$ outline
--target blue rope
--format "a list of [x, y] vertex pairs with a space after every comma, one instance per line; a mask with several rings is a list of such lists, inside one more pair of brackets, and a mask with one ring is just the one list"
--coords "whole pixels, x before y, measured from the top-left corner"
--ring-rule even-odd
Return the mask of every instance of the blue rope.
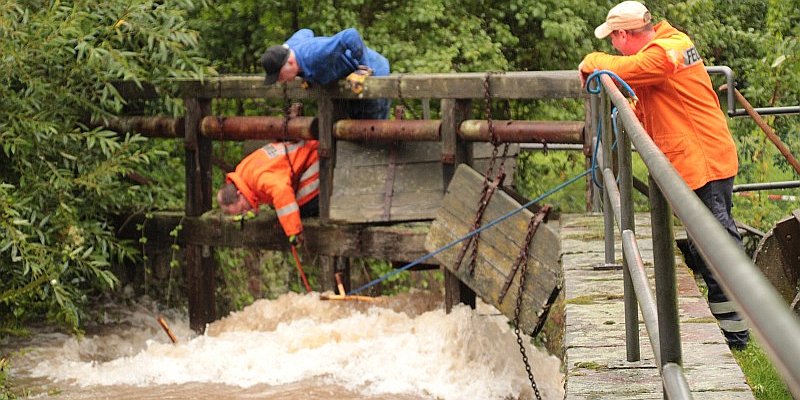
[[[623, 87], [633, 101], [639, 101], [633, 90], [628, 84], [612, 71], [606, 70], [597, 70], [588, 76], [586, 82], [586, 89], [589, 94], [599, 94], [601, 91], [601, 76], [605, 74], [609, 76]], [[604, 185], [598, 179], [596, 175], [597, 167], [597, 155], [599, 150], [599, 146], [602, 140], [601, 134], [603, 121], [603, 116], [598, 114], [597, 128], [596, 133], [595, 148], [592, 154], [591, 165], [591, 179], [594, 185], [602, 190]], [[613, 106], [611, 111], [612, 125], [614, 140], [612, 144], [612, 149], [616, 148], [618, 135], [618, 127], [617, 120], [618, 110], [616, 106]]]
[[470, 232], [464, 236], [455, 240], [432, 252], [427, 254], [412, 262], [402, 267], [389, 272], [350, 292], [347, 294], [357, 294], [366, 289], [412, 267], [421, 263], [467, 239], [497, 224], [532, 205], [561, 190], [589, 173], [591, 169], [587, 170], [564, 182], [538, 197], [479, 228]]

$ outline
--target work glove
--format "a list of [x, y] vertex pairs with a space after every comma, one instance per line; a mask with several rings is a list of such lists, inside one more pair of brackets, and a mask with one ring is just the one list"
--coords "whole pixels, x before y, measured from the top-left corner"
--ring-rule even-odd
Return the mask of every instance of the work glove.
[[362, 94], [364, 86], [364, 82], [367, 76], [371, 76], [373, 74], [373, 70], [369, 67], [364, 65], [359, 65], [358, 69], [357, 69], [349, 75], [348, 75], [346, 79], [353, 93], [358, 94]]
[[296, 248], [300, 248], [303, 246], [304, 242], [304, 237], [302, 233], [299, 233], [295, 235], [290, 235], [288, 239], [290, 245], [295, 247]]

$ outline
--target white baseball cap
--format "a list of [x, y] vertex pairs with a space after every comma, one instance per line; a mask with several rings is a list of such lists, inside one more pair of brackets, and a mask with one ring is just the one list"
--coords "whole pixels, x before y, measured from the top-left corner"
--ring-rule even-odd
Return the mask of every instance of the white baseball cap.
[[631, 30], [641, 28], [651, 22], [651, 15], [647, 8], [642, 3], [635, 1], [623, 1], [614, 7], [609, 11], [605, 22], [597, 27], [594, 32], [595, 36], [599, 39], [605, 38], [612, 32], [616, 30]]

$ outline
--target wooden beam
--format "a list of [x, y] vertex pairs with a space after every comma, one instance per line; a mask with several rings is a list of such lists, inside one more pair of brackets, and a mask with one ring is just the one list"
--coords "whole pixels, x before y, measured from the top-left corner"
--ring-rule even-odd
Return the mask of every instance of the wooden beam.
[[[444, 98], [477, 99], [483, 98], [485, 73], [438, 73], [436, 74], [401, 74], [367, 78], [364, 85], [364, 91], [357, 95], [351, 91], [344, 80], [336, 82], [324, 87], [314, 86], [308, 89], [303, 88], [298, 80], [286, 85], [286, 96], [292, 99], [311, 99], [325, 97], [351, 99], [398, 98]], [[560, 71], [536, 71], [493, 73], [490, 78], [493, 97], [498, 98], [521, 99], [548, 98], [583, 98], [588, 96], [581, 87], [578, 72], [571, 70]], [[266, 98], [283, 99], [284, 91], [281, 85], [264, 85], [263, 75], [226, 75], [215, 77], [209, 77], [202, 80], [177, 79], [177, 92], [169, 95], [180, 97], [213, 98]], [[126, 99], [147, 98], [158, 97], [158, 92], [152, 85], [146, 84], [138, 85], [131, 82], [120, 82], [115, 85]]]
[[[458, 131], [463, 121], [471, 117], [472, 101], [468, 99], [442, 99], [441, 104], [442, 126], [442, 164], [443, 186], [445, 191], [452, 179], [459, 164], [466, 163], [471, 165], [473, 157], [473, 144], [462, 140], [458, 140]], [[446, 312], [449, 313], [456, 304], [463, 303], [475, 309], [476, 303], [476, 296], [475, 292], [458, 279], [459, 278], [442, 264], [441, 269], [444, 275], [445, 303]]]
[[[188, 217], [179, 212], [158, 212], [148, 219], [141, 215], [130, 216], [118, 232], [119, 237], [137, 240], [143, 236], [147, 237], [149, 243], [158, 242], [168, 246], [175, 242], [183, 246], [242, 247], [289, 251], [286, 239], [273, 211], [263, 211], [255, 218], [242, 223], [233, 221], [232, 217], [223, 215], [217, 210], [212, 210], [199, 217]], [[431, 222], [396, 223], [383, 225], [325, 223], [315, 218], [305, 218], [303, 222], [306, 239], [305, 247], [308, 252], [328, 256], [367, 257], [404, 262], [414, 261], [427, 253], [424, 248], [425, 239]], [[170, 232], [179, 224], [183, 225], [177, 238], [170, 236]], [[136, 230], [137, 225], [143, 225], [143, 231]]]
[[[210, 209], [212, 203], [211, 168], [212, 140], [202, 136], [199, 131], [199, 125], [204, 115], [210, 112], [210, 100], [200, 100], [193, 98], [185, 98], [184, 102], [186, 109], [184, 144], [185, 148], [185, 173], [186, 187], [185, 212], [187, 216], [198, 216]], [[206, 324], [216, 320], [215, 287], [215, 265], [212, 249], [208, 246], [190, 245], [185, 248], [186, 264], [185, 268], [190, 326], [195, 332], [203, 332]]]

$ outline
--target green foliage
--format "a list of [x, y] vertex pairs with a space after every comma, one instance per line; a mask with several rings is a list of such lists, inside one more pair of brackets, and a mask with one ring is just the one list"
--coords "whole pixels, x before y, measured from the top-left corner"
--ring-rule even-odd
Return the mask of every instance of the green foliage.
[[761, 400], [765, 400], [792, 399], [791, 394], [772, 364], [757, 341], [751, 340], [747, 347], [743, 350], [733, 351], [734, 357], [741, 367], [744, 373], [756, 399]]
[[[532, 199], [542, 195], [559, 184], [579, 174], [587, 169], [583, 155], [575, 152], [524, 152], [517, 157], [518, 171], [515, 177], [515, 185], [521, 193]], [[586, 207], [585, 190], [585, 180], [581, 180], [544, 199], [543, 203], [553, 205], [557, 211], [579, 213], [585, 211]]]
[[11, 389], [8, 385], [7, 378], [7, 372], [9, 364], [8, 359], [0, 357], [0, 399], [11, 399], [16, 398]]
[[123, 210], [149, 208], [158, 197], [156, 190], [133, 185], [125, 179], [125, 175], [140, 168], [146, 170], [160, 164], [167, 154], [162, 145], [152, 145], [137, 135], [120, 136], [106, 130], [88, 128], [87, 121], [119, 114], [126, 105], [112, 83], [117, 80], [158, 83], [170, 78], [203, 76], [202, 61], [193, 50], [198, 44], [197, 34], [186, 27], [184, 16], [192, 2], [122, 1], [97, 2], [81, 0], [45, 2], [11, 0], [0, 6], [0, 109], [0, 177], [0, 313], [4, 316], [3, 325], [10, 326], [42, 314], [78, 330], [85, 315], [85, 307], [92, 294], [114, 287], [118, 280], [108, 269], [111, 263], [133, 258], [135, 250], [115, 237], [112, 215]]

